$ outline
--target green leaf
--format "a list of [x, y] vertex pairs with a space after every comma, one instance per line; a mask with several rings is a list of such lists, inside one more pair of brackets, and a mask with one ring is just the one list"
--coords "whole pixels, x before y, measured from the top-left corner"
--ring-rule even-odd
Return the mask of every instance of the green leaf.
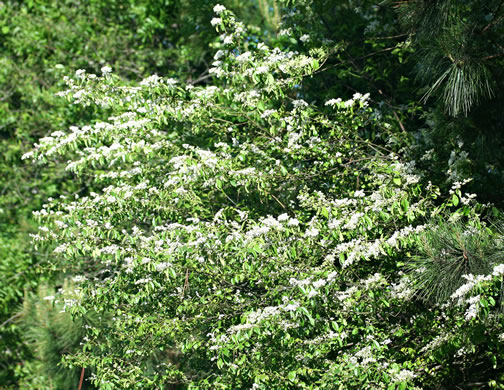
[[459, 199], [456, 194], [453, 194], [452, 197], [452, 202], [454, 206], [457, 206], [459, 203]]

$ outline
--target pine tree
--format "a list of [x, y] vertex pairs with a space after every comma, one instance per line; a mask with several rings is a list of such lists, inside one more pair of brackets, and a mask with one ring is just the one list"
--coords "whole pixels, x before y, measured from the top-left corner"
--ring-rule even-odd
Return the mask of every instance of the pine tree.
[[504, 48], [500, 43], [503, 31], [504, 11], [503, 2], [499, 0], [482, 1], [478, 0], [409, 0], [396, 3], [400, 20], [414, 38], [418, 51], [418, 77], [430, 85], [424, 95], [424, 101], [435, 93], [442, 98], [445, 109], [451, 116], [466, 115], [483, 98], [493, 97], [500, 81], [498, 75], [504, 54]]
[[[77, 367], [71, 369], [64, 366], [61, 361], [64, 355], [75, 352], [83, 341], [84, 333], [84, 323], [82, 319], [74, 320], [68, 311], [64, 309], [66, 300], [75, 288], [71, 283], [65, 282], [62, 291], [66, 291], [65, 295], [58, 294], [46, 286], [40, 286], [37, 295], [26, 296], [20, 313], [21, 319], [21, 325], [25, 330], [24, 337], [27, 344], [32, 351], [34, 358], [23, 370], [23, 387], [37, 389], [76, 389], [80, 380], [81, 368]], [[90, 384], [86, 383], [86, 388], [91, 389]], [[89, 369], [86, 376], [90, 374]]]
[[502, 238], [502, 225], [496, 225], [494, 231], [481, 226], [476, 227], [466, 225], [460, 221], [453, 222], [449, 221], [436, 221], [436, 228], [423, 234], [420, 239], [421, 243], [420, 248], [421, 254], [409, 263], [410, 274], [415, 283], [418, 297], [426, 302], [435, 303], [445, 303], [456, 290], [467, 281], [463, 275], [487, 275], [495, 265], [500, 263], [504, 257], [504, 250]]

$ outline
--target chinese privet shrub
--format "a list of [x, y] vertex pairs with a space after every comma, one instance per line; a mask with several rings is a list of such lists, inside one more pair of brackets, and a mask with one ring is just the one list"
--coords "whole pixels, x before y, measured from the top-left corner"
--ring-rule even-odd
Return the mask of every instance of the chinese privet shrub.
[[48, 201], [37, 214], [43, 224], [33, 239], [36, 247], [53, 247], [52, 265], [77, 275], [79, 295], [65, 303], [65, 309], [76, 318], [96, 317], [99, 321], [86, 327], [81, 350], [64, 355], [65, 365], [93, 369], [92, 383], [100, 388], [166, 388], [172, 385], [195, 389], [381, 388], [398, 389], [472, 383], [470, 359], [479, 360], [486, 371], [478, 370], [478, 380], [496, 379], [502, 363], [500, 314], [495, 310], [504, 266], [492, 263], [486, 275], [462, 275], [465, 281], [442, 306], [427, 306], [415, 301], [415, 272], [400, 272], [418, 243], [418, 234], [430, 229], [426, 217], [452, 211], [452, 218], [469, 218], [481, 226], [474, 212], [474, 198], [463, 195], [459, 184], [445, 202], [435, 185], [422, 184], [413, 164], [402, 159], [403, 150], [408, 146], [400, 128], [382, 119], [368, 104], [369, 95], [357, 93], [350, 99], [331, 98], [319, 106], [304, 101], [298, 86], [319, 68], [327, 53], [317, 48], [303, 54], [248, 40], [249, 31], [219, 4], [211, 23], [222, 33], [212, 66], [213, 84], [198, 87], [177, 79], [150, 76], [136, 86], [124, 85], [106, 66], [99, 77], [78, 69], [74, 78], [67, 78], [68, 90], [60, 93], [76, 104], [105, 107], [112, 112], [111, 118], [47, 135], [25, 156], [43, 164], [56, 158], [68, 160], [66, 169], [100, 189]]

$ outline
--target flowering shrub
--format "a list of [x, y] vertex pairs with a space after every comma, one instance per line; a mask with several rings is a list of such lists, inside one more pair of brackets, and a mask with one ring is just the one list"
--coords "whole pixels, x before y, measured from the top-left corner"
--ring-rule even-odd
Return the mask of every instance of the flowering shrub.
[[[398, 128], [375, 114], [366, 94], [357, 93], [350, 99], [332, 98], [319, 107], [304, 100], [297, 86], [319, 69], [327, 54], [323, 48], [298, 53], [247, 40], [249, 32], [228, 10], [217, 4], [212, 24], [221, 34], [212, 69], [213, 84], [201, 86], [152, 75], [135, 86], [125, 85], [105, 66], [99, 76], [78, 69], [74, 78], [66, 78], [68, 89], [60, 94], [75, 104], [104, 107], [113, 112], [109, 120], [55, 132], [41, 140], [26, 157], [42, 163], [55, 159], [67, 161], [66, 169], [101, 191], [93, 192], [84, 187], [80, 194], [49, 200], [37, 214], [43, 225], [33, 239], [35, 246], [52, 245], [54, 266], [72, 273], [79, 292], [62, 309], [78, 317], [92, 316], [97, 319], [87, 327], [81, 351], [65, 356], [65, 365], [93, 368], [92, 383], [101, 388], [162, 388], [178, 383], [192, 389], [375, 388], [401, 389], [431, 386], [449, 373], [450, 367], [438, 366], [442, 361], [463, 361], [480, 348], [470, 332], [477, 334], [488, 317], [496, 319], [496, 284], [503, 276], [497, 259], [486, 276], [465, 275], [467, 283], [454, 292], [445, 306], [420, 306], [415, 300], [414, 272], [404, 273], [402, 268], [417, 246], [419, 234], [430, 229], [429, 218], [447, 210], [476, 219], [473, 197], [464, 197], [459, 187], [444, 201], [435, 185], [423, 184], [413, 164], [403, 160], [402, 153], [407, 144]], [[495, 320], [485, 335], [493, 341], [502, 326]], [[459, 348], [455, 357], [442, 350]], [[479, 295], [465, 300], [472, 290]], [[502, 367], [496, 359], [493, 369]]]

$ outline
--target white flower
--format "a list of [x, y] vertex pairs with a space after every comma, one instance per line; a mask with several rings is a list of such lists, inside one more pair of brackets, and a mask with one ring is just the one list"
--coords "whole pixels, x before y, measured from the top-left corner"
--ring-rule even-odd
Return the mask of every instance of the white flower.
[[304, 100], [300, 99], [298, 100], [293, 100], [293, 106], [296, 108], [302, 107], [306, 107], [309, 105]]
[[32, 151], [25, 153], [22, 157], [21, 159], [23, 160], [25, 159], [32, 158], [34, 156], [34, 152]]
[[415, 373], [409, 370], [405, 369], [404, 369], [397, 373], [393, 379], [393, 380], [395, 383], [400, 382], [406, 382], [411, 380], [416, 376]]
[[471, 274], [467, 274], [469, 275], [462, 275], [462, 277], [468, 281], [468, 282], [461, 286], [451, 295], [451, 299], [455, 300], [455, 299], [464, 297], [467, 293], [469, 293], [480, 279], [481, 274], [476, 277]]
[[78, 69], [75, 73], [75, 75], [78, 77], [82, 77], [80, 78], [85, 77], [83, 76], [86, 71], [83, 69]]
[[218, 60], [226, 55], [226, 52], [222, 50], [219, 50], [215, 53], [214, 58], [216, 60]]
[[295, 218], [291, 218], [288, 222], [287, 225], [292, 227], [293, 226], [298, 226], [299, 224], [299, 220]]
[[259, 74], [263, 74], [268, 72], [269, 70], [268, 66], [263, 66], [265, 65], [261, 66], [256, 69], [256, 73]]
[[161, 272], [163, 271], [170, 266], [171, 266], [171, 264], [166, 262], [162, 262], [155, 265], [156, 271]]
[[492, 276], [497, 276], [504, 275], [504, 264], [500, 264], [493, 268]]
[[166, 85], [173, 87], [174, 86], [177, 84], [177, 80], [173, 79], [174, 78], [169, 78], [165, 80]]
[[243, 63], [247, 61], [251, 58], [251, 52], [249, 51], [247, 51], [243, 53], [236, 58], [238, 62]]
[[392, 284], [391, 287], [391, 296], [394, 298], [399, 299], [403, 299], [407, 300], [408, 299], [412, 296], [414, 292], [410, 287], [410, 282], [407, 278], [403, 278], [396, 284]]
[[288, 220], [289, 218], [288, 214], [285, 213], [280, 215], [277, 218], [277, 220], [280, 222], [284, 222]]
[[102, 74], [106, 75], [107, 74], [111, 72], [112, 70], [112, 68], [108, 66], [103, 66], [101, 69]]
[[330, 282], [334, 280], [338, 274], [336, 271], [331, 272], [327, 277], [327, 280]]
[[287, 305], [288, 306], [285, 306], [284, 310], [287, 311], [294, 311], [298, 309], [299, 307], [299, 303], [295, 302], [295, 303]]
[[53, 252], [56, 253], [62, 253], [66, 251], [69, 247], [69, 244], [65, 243], [64, 243], [55, 248]]
[[84, 93], [84, 90], [80, 90], [78, 91], [74, 94], [73, 95], [74, 98], [77, 99], [81, 98]]
[[257, 49], [260, 50], [266, 50], [269, 48], [262, 42], [261, 42], [257, 45]]
[[302, 35], [299, 39], [299, 40], [303, 42], [308, 42], [310, 40], [310, 36], [307, 34]]
[[319, 230], [315, 228], [314, 228], [307, 230], [305, 233], [305, 237], [317, 237], [319, 233]]
[[235, 333], [239, 331], [242, 331], [253, 328], [254, 326], [255, 325], [248, 323], [244, 323], [246, 324], [241, 324], [233, 326], [231, 326], [228, 330], [229, 333]]
[[356, 228], [358, 223], [360, 219], [364, 214], [360, 212], [356, 212], [358, 213], [353, 214], [349, 221], [342, 227], [349, 230], [352, 230]]
[[326, 283], [327, 282], [323, 279], [320, 279], [316, 281], [313, 284], [314, 288], [318, 289], [319, 288], [323, 287]]
[[337, 105], [342, 102], [342, 99], [340, 98], [336, 98], [338, 99], [331, 99], [326, 102], [325, 103], [326, 106], [331, 106], [333, 107]]
[[480, 296], [477, 296], [478, 300], [478, 302], [475, 302], [471, 304], [465, 314], [465, 319], [468, 321], [476, 317], [479, 311], [479, 304], [478, 306]]
[[215, 26], [222, 23], [222, 19], [220, 18], [213, 18], [211, 21], [211, 25], [214, 26]]
[[290, 36], [292, 32], [290, 28], [286, 29], [283, 29], [278, 32], [278, 35], [281, 36]]
[[226, 8], [226, 7], [222, 5], [218, 4], [214, 6], [213, 10], [216, 14], [220, 14], [227, 9]]
[[267, 109], [269, 110], [265, 110], [261, 115], [261, 118], [264, 119], [276, 113], [277, 111], [273, 109]]

